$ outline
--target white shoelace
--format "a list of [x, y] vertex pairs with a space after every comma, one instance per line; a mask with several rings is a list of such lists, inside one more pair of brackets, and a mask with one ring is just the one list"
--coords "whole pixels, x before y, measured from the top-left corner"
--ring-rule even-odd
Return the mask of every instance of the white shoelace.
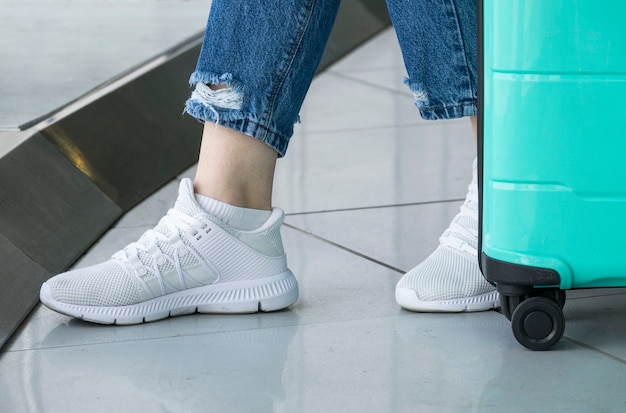
[[[198, 257], [196, 252], [188, 248], [184, 243], [179, 234], [180, 231], [190, 231], [190, 236], [195, 236], [201, 231], [206, 230], [207, 224], [174, 209], [170, 209], [155, 228], [145, 232], [138, 241], [130, 244], [113, 256], [114, 259], [130, 264], [140, 276], [144, 276], [150, 272], [156, 275], [162, 281], [159, 267], [169, 262], [174, 267], [182, 281], [183, 275], [180, 259], [191, 252], [200, 263], [204, 264], [203, 260]], [[168, 243], [173, 246], [176, 253], [169, 256], [162, 251], [159, 246], [159, 241]], [[140, 258], [140, 252], [144, 252], [150, 255], [154, 261], [153, 265], [149, 267], [147, 263], [142, 262]], [[169, 231], [169, 234], [163, 231], [166, 227]]]
[[[455, 216], [450, 225], [442, 235], [439, 240], [441, 244], [460, 251], [477, 256], [478, 252], [478, 231], [477, 227], [478, 215], [478, 191], [476, 183], [468, 185], [468, 193], [465, 202], [460, 208], [460, 212]], [[469, 220], [474, 224], [475, 228], [468, 228], [460, 223]]]

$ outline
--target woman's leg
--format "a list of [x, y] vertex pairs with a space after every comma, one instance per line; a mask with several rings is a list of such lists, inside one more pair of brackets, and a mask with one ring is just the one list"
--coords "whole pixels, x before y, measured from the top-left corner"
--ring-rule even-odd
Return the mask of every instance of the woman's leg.
[[339, 0], [312, 1], [308, 0], [274, 2], [214, 0], [200, 56], [191, 80], [196, 89], [187, 103], [186, 111], [200, 120], [211, 122], [206, 124], [194, 186], [198, 193], [237, 206], [259, 209], [270, 209], [273, 178], [276, 157], [285, 154], [301, 105], [320, 60], [338, 9]]
[[[387, 0], [388, 5], [401, 47], [408, 75], [406, 82], [415, 96], [415, 103], [423, 118], [431, 120], [458, 118], [470, 115], [475, 136], [477, 84], [476, 59], [476, 0]], [[496, 307], [499, 303], [497, 292], [483, 277], [478, 266], [478, 195], [475, 165], [473, 179], [468, 188], [468, 193], [459, 213], [441, 237], [439, 247], [423, 262], [403, 276], [396, 287], [396, 301], [404, 308], [415, 311], [479, 311]]]
[[207, 122], [204, 128], [196, 175], [194, 181], [194, 189], [196, 193], [234, 206], [268, 211], [272, 209], [272, 190], [275, 166], [277, 158], [277, 152], [265, 143], [257, 139], [223, 126]]
[[269, 2], [242, 0], [214, 0], [196, 70], [190, 79], [195, 88], [185, 110], [206, 124], [195, 183], [185, 178], [181, 183], [178, 198], [174, 206], [155, 228], [102, 264], [72, 271], [54, 277], [42, 285], [40, 299], [46, 306], [61, 313], [99, 323], [135, 324], [193, 312], [236, 313], [277, 310], [292, 304], [298, 297], [297, 283], [287, 265], [280, 235], [284, 214], [279, 208], [271, 209], [271, 191], [276, 158], [285, 154], [303, 100], [320, 60], [338, 8], [338, 0], [280, 0]]

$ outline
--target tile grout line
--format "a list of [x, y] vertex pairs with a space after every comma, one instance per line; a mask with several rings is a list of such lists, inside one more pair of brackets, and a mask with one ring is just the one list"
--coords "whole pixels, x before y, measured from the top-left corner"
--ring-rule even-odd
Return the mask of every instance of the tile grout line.
[[287, 227], [312, 237], [325, 243], [336, 247], [347, 252], [374, 263], [394, 271], [400, 274], [404, 274], [406, 271], [400, 269], [368, 256], [351, 249], [339, 244], [302, 229], [294, 226], [290, 224], [284, 223], [283, 225]]
[[[148, 341], [168, 340], [173, 339], [191, 337], [198, 337], [211, 335], [228, 334], [250, 331], [261, 331], [271, 329], [278, 329], [286, 327], [298, 327], [302, 324], [286, 324], [266, 327], [244, 328], [219, 331], [208, 331], [185, 334], [181, 334], [177, 333], [168, 335], [149, 337], [143, 337], [129, 338], [116, 341], [109, 340], [71, 344], [60, 344], [43, 347], [33, 347], [4, 351], [0, 352], [0, 354], [21, 353], [51, 350], [68, 349], [95, 346], [137, 343]], [[144, 326], [148, 324], [156, 323], [177, 318], [194, 317], [228, 316], [228, 314], [201, 313], [197, 312], [178, 316], [170, 316], [164, 319], [148, 322], [144, 322], [135, 326]], [[103, 325], [100, 327], [109, 328], [125, 328], [134, 326], [115, 325]], [[81, 324], [87, 322], [80, 320]], [[258, 313], [248, 314], [252, 316]]]
[[[358, 127], [354, 127], [323, 129], [319, 129], [312, 131], [295, 131], [293, 136], [308, 136], [326, 134], [339, 134], [356, 132], [367, 131], [392, 130], [410, 128], [429, 128], [436, 127], [436, 125], [423, 124], [425, 123], [419, 119], [408, 123], [396, 124], [388, 124], [372, 126]], [[454, 124], [458, 125], [464, 122], [451, 120], [447, 124]]]
[[[417, 120], [406, 123], [385, 124], [381, 125], [357, 127], [356, 126], [352, 127], [324, 129], [319, 129], [305, 132], [296, 130], [293, 135], [300, 137], [318, 135], [323, 135], [331, 133], [335, 134], [367, 131], [381, 131], [394, 129], [423, 128], [433, 128], [437, 127], [436, 122], [420, 120]], [[461, 125], [465, 123], [463, 120], [455, 119], [446, 120], [446, 124], [451, 125]], [[430, 123], [423, 123], [425, 122], [432, 122]]]
[[430, 205], [456, 202], [460, 202], [464, 200], [464, 198], [453, 199], [434, 201], [417, 202], [411, 203], [397, 204], [383, 205], [362, 207], [346, 208], [331, 209], [327, 210], [311, 211], [290, 213], [285, 214], [285, 216], [290, 217], [300, 216], [305, 215], [318, 214], [340, 212], [347, 212], [365, 210], [383, 209], [385, 208], [400, 207], [415, 206]]
[[599, 349], [595, 347], [573, 338], [565, 335], [562, 339], [568, 341], [581, 347], [586, 349], [604, 356], [610, 359], [620, 363], [626, 365], [626, 360], [622, 359], [621, 358], [606, 351]]
[[[624, 291], [618, 292], [610, 292], [603, 294], [585, 296], [575, 297], [569, 298], [571, 297], [567, 297], [567, 301], [586, 299], [596, 298], [603, 297], [608, 297], [621, 295], [625, 295], [626, 293], [626, 288]], [[597, 289], [599, 290], [603, 289], [607, 289], [618, 288], [622, 289], [625, 287], [601, 287]], [[577, 291], [593, 290], [595, 288], [584, 288], [580, 289], [575, 290]]]

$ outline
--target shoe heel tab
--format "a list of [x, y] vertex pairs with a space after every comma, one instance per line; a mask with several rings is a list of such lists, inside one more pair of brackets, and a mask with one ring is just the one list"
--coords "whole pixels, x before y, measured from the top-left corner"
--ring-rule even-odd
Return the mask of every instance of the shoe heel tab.
[[273, 208], [272, 213], [270, 216], [262, 226], [250, 232], [241, 232], [242, 237], [240, 239], [246, 239], [246, 243], [257, 251], [269, 256], [279, 256], [284, 254], [284, 249], [280, 230], [284, 220], [284, 211], [279, 208]]
[[285, 215], [283, 210], [279, 208], [272, 208], [272, 212], [268, 218], [260, 227], [248, 232], [253, 233], [259, 233], [264, 232], [270, 229], [275, 226], [279, 226], [284, 223]]

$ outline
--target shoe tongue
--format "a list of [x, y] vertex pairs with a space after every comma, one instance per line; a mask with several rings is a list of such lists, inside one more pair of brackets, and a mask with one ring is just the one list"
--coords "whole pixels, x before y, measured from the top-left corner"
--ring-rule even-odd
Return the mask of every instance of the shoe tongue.
[[[172, 208], [192, 217], [204, 212], [200, 206], [196, 203], [192, 180], [186, 178], [181, 181], [179, 188], [179, 194], [174, 206], [175, 207]], [[161, 233], [167, 236], [171, 235], [171, 231], [165, 223], [161, 220], [153, 230]], [[145, 246], [149, 246], [149, 240], [143, 236], [137, 241]]]
[[195, 216], [205, 212], [199, 205], [196, 200], [192, 182], [190, 179], [186, 178], [181, 181], [179, 188], [179, 194], [173, 209], [177, 210], [186, 214], [190, 216]]

